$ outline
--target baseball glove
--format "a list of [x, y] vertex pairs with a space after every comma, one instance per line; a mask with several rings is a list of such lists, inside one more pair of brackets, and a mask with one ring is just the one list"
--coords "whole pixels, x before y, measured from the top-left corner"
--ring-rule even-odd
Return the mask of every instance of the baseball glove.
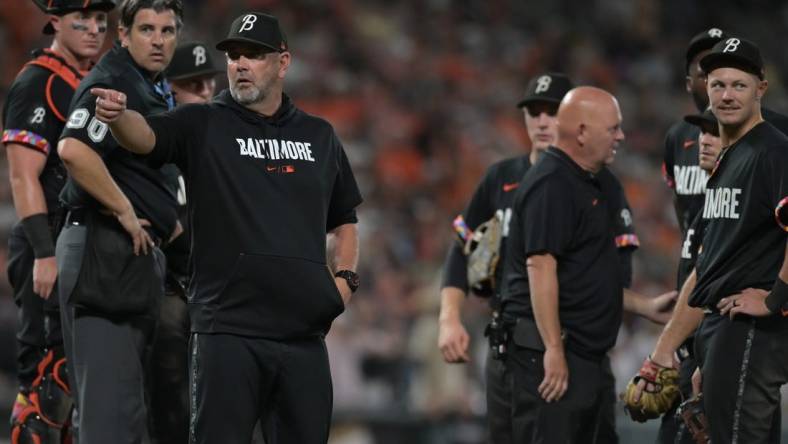
[[[621, 396], [625, 404], [625, 410], [634, 421], [644, 422], [650, 419], [656, 419], [666, 412], [673, 406], [680, 394], [678, 383], [679, 376], [677, 370], [673, 368], [664, 367], [654, 362], [648, 357], [644, 362], [638, 374], [628, 384], [626, 390]], [[635, 401], [635, 391], [640, 380], [644, 380], [646, 383], [639, 400]]]
[[681, 404], [676, 414], [682, 418], [696, 443], [701, 444], [707, 444], [711, 441], [708, 435], [708, 425], [703, 408], [702, 397], [702, 393], [689, 399]]
[[495, 272], [500, 257], [501, 235], [501, 222], [497, 217], [493, 217], [479, 226], [466, 241], [463, 250], [467, 257], [467, 278], [469, 287], [479, 296], [490, 296], [494, 293], [495, 279]]

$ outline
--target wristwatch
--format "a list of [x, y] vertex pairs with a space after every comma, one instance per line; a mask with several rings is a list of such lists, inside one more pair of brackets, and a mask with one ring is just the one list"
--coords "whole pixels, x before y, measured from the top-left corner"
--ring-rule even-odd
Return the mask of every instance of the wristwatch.
[[345, 279], [351, 292], [355, 292], [359, 288], [360, 282], [359, 275], [353, 271], [349, 270], [338, 270], [333, 276], [338, 277]]

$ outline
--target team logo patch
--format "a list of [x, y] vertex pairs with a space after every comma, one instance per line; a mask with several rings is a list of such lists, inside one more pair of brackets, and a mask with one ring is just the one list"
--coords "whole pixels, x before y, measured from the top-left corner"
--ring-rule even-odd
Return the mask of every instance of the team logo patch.
[[30, 120], [31, 125], [32, 124], [38, 124], [42, 123], [44, 118], [46, 114], [45, 108], [40, 106], [36, 108], [35, 108], [33, 112], [33, 114]]
[[622, 208], [620, 215], [624, 224], [625, 227], [628, 227], [632, 225], [632, 216], [630, 211], [626, 208], [624, 208], [623, 210]]
[[708, 33], [709, 37], [714, 38], [721, 38], [723, 33], [719, 28], [713, 28], [708, 31]]

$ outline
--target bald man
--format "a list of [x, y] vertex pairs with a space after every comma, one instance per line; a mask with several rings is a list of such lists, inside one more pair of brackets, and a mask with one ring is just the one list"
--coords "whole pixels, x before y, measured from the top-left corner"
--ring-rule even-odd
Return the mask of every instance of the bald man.
[[515, 197], [504, 269], [502, 313], [505, 321], [515, 324], [506, 368], [513, 376], [513, 442], [523, 443], [534, 442], [598, 442], [597, 430], [607, 414], [600, 406], [613, 395], [607, 353], [614, 345], [624, 309], [659, 322], [667, 320], [664, 311], [675, 296], [675, 292], [648, 299], [625, 288], [608, 208], [624, 195], [619, 181], [604, 167], [613, 161], [617, 147], [624, 138], [621, 113], [616, 99], [605, 91], [590, 86], [570, 90], [558, 107], [558, 145], [548, 148], [541, 161], [530, 169], [521, 182]]

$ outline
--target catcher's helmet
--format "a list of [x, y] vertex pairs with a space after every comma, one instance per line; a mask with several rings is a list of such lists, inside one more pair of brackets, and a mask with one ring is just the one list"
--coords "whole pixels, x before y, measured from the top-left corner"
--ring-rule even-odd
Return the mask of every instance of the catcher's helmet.
[[[61, 16], [73, 12], [83, 10], [99, 10], [108, 12], [116, 7], [114, 0], [32, 0], [44, 13], [48, 14]], [[43, 29], [43, 34], [54, 34], [54, 29], [50, 22]]]

